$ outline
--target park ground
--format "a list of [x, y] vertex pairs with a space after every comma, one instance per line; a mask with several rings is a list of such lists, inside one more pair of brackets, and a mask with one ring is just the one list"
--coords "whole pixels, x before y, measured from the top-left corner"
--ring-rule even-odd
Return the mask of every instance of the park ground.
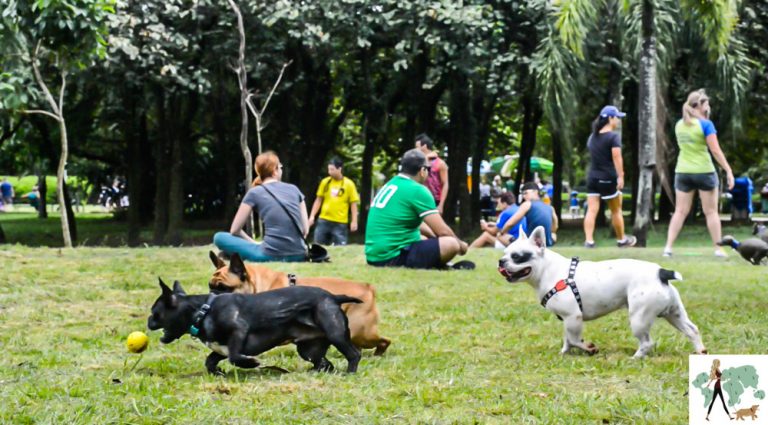
[[[485, 249], [470, 252], [468, 258], [478, 263], [475, 271], [427, 271], [376, 269], [365, 265], [362, 246], [330, 247], [331, 264], [270, 264], [276, 269], [303, 275], [329, 275], [370, 282], [377, 287], [382, 333], [394, 342], [383, 358], [365, 351], [357, 375], [311, 373], [290, 345], [259, 355], [261, 362], [291, 371], [284, 374], [269, 369], [239, 370], [224, 362], [225, 378], [205, 375], [203, 361], [209, 350], [189, 337], [161, 346], [158, 333], [150, 333], [150, 346], [142, 356], [126, 352], [125, 337], [134, 330], [144, 330], [151, 305], [160, 292], [156, 278], [181, 281], [188, 293], [204, 293], [213, 268], [207, 257], [211, 245], [173, 248], [80, 247], [72, 250], [11, 244], [0, 246], [0, 350], [0, 423], [502, 423], [509, 424], [622, 423], [687, 424], [688, 356], [694, 350], [687, 339], [662, 320], [651, 331], [657, 347], [647, 360], [630, 359], [638, 344], [629, 329], [625, 310], [586, 324], [585, 338], [600, 347], [598, 355], [559, 355], [563, 327], [556, 317], [542, 309], [528, 284], [509, 285], [495, 270], [500, 251]], [[598, 231], [599, 249], [581, 249], [579, 228], [564, 229], [558, 253], [593, 260], [626, 257], [648, 260], [681, 272], [686, 280], [675, 283], [711, 354], [764, 354], [768, 341], [765, 301], [768, 297], [767, 268], [751, 266], [733, 253], [726, 259], [714, 258], [702, 223], [686, 228], [673, 259], [660, 257], [665, 228], [656, 226], [650, 234], [651, 248], [622, 250], [612, 247], [605, 230]], [[81, 220], [83, 238], [109, 237], [118, 225], [103, 217]], [[43, 245], [46, 237], [55, 238], [58, 218], [53, 216], [51, 227], [31, 220], [25, 226], [26, 237]], [[8, 238], [14, 238], [24, 217], [5, 215], [0, 217]], [[724, 231], [743, 239], [750, 235], [748, 227], [727, 227]], [[344, 369], [345, 360], [332, 348], [330, 359]], [[192, 236], [203, 238], [207, 231], [191, 229]]]

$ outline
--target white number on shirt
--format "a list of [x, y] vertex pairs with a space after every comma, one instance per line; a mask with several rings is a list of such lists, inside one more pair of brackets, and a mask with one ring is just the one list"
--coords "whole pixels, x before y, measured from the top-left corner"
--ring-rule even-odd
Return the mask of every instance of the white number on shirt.
[[379, 192], [374, 200], [373, 207], [378, 208], [384, 208], [397, 190], [398, 188], [397, 186], [387, 185]]

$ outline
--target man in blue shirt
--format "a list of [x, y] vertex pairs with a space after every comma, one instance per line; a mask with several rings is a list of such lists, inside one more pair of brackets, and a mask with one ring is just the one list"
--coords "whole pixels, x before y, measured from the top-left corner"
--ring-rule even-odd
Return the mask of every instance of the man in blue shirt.
[[7, 181], [7, 178], [3, 178], [2, 183], [0, 183], [0, 192], [2, 196], [2, 203], [7, 206], [11, 206], [13, 203], [14, 191], [13, 187], [11, 183]]
[[[491, 245], [498, 249], [502, 249], [511, 242], [519, 237], [520, 226], [515, 226], [502, 238], [496, 236], [500, 236], [500, 230], [513, 215], [517, 212], [518, 208], [514, 200], [514, 195], [510, 192], [505, 192], [498, 198], [497, 205], [497, 210], [501, 211], [495, 224], [487, 223], [481, 219], [481, 223], [482, 234], [470, 244], [470, 248], [477, 248]], [[524, 231], [526, 231], [526, 220], [524, 217], [521, 222]]]
[[527, 229], [526, 233], [529, 237], [532, 231], [540, 226], [544, 227], [547, 241], [547, 246], [552, 246], [554, 242], [552, 231], [553, 231], [553, 223], [556, 231], [557, 218], [553, 208], [543, 202], [540, 198], [538, 185], [534, 182], [527, 182], [522, 186], [521, 193], [524, 201], [520, 206], [517, 212], [506, 222], [501, 231], [502, 236], [512, 228], [519, 226], [523, 219], [527, 219]]

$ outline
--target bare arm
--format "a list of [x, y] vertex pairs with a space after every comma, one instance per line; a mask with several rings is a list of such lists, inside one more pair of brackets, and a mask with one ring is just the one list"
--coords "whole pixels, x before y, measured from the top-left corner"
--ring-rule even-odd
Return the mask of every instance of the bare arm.
[[306, 238], [308, 234], [309, 228], [307, 212], [306, 205], [305, 201], [301, 201], [299, 206], [301, 218], [302, 230], [302, 234], [304, 238]]
[[308, 224], [308, 228], [313, 226], [315, 222], [315, 219], [322, 205], [323, 201], [324, 198], [321, 196], [317, 196], [314, 201], [311, 212], [309, 215]]
[[350, 231], [355, 232], [357, 231], [358, 227], [358, 204], [357, 202], [353, 202], [350, 206], [351, 211], [350, 230]]
[[730, 166], [724, 154], [719, 145], [719, 142], [716, 134], [711, 134], [706, 138], [706, 142], [709, 149], [713, 156], [721, 167], [726, 172], [728, 189], [732, 189], [734, 186], [734, 177]]
[[551, 233], [556, 233], [559, 227], [559, 221], [554, 207], [550, 207], [552, 211], [552, 218]]
[[623, 160], [620, 147], [614, 147], [611, 149], [613, 162], [618, 176], [617, 181], [617, 190], [621, 191], [624, 186], [624, 179]]
[[252, 211], [252, 207], [244, 203], [241, 203], [233, 220], [230, 228], [230, 232], [232, 235], [240, 237], [251, 242], [255, 243], [252, 237], [246, 233], [243, 229], [247, 221], [250, 217]]
[[440, 214], [430, 214], [424, 218], [424, 223], [439, 237], [451, 237], [456, 238], [461, 248], [459, 253], [462, 255], [466, 253], [468, 248], [468, 244], [457, 237], [449, 226], [445, 223]]
[[507, 221], [503, 227], [500, 232], [501, 235], [508, 233], [510, 229], [514, 226], [518, 224], [531, 208], [531, 203], [528, 201], [524, 201], [520, 206], [517, 212]]
[[437, 207], [442, 216], [444, 209], [445, 200], [446, 201], [449, 188], [448, 173], [448, 166], [443, 160], [439, 172], [442, 185], [442, 188], [439, 203]]
[[437, 236], [428, 225], [424, 222], [423, 221], [420, 225], [420, 231], [421, 235], [427, 238], [433, 238], [437, 237]]

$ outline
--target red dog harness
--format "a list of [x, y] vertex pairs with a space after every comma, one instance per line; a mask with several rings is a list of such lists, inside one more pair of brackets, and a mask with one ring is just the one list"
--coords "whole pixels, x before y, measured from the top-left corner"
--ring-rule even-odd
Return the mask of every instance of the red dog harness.
[[[553, 296], [569, 287], [570, 287], [578, 303], [580, 311], [583, 312], [583, 306], [579, 291], [574, 281], [575, 272], [579, 261], [579, 257], [572, 257], [568, 275], [566, 279], [558, 281], [553, 288], [544, 295], [541, 300], [541, 304], [545, 309], [547, 303]], [[562, 318], [558, 315], [558, 319], [562, 320]]]

